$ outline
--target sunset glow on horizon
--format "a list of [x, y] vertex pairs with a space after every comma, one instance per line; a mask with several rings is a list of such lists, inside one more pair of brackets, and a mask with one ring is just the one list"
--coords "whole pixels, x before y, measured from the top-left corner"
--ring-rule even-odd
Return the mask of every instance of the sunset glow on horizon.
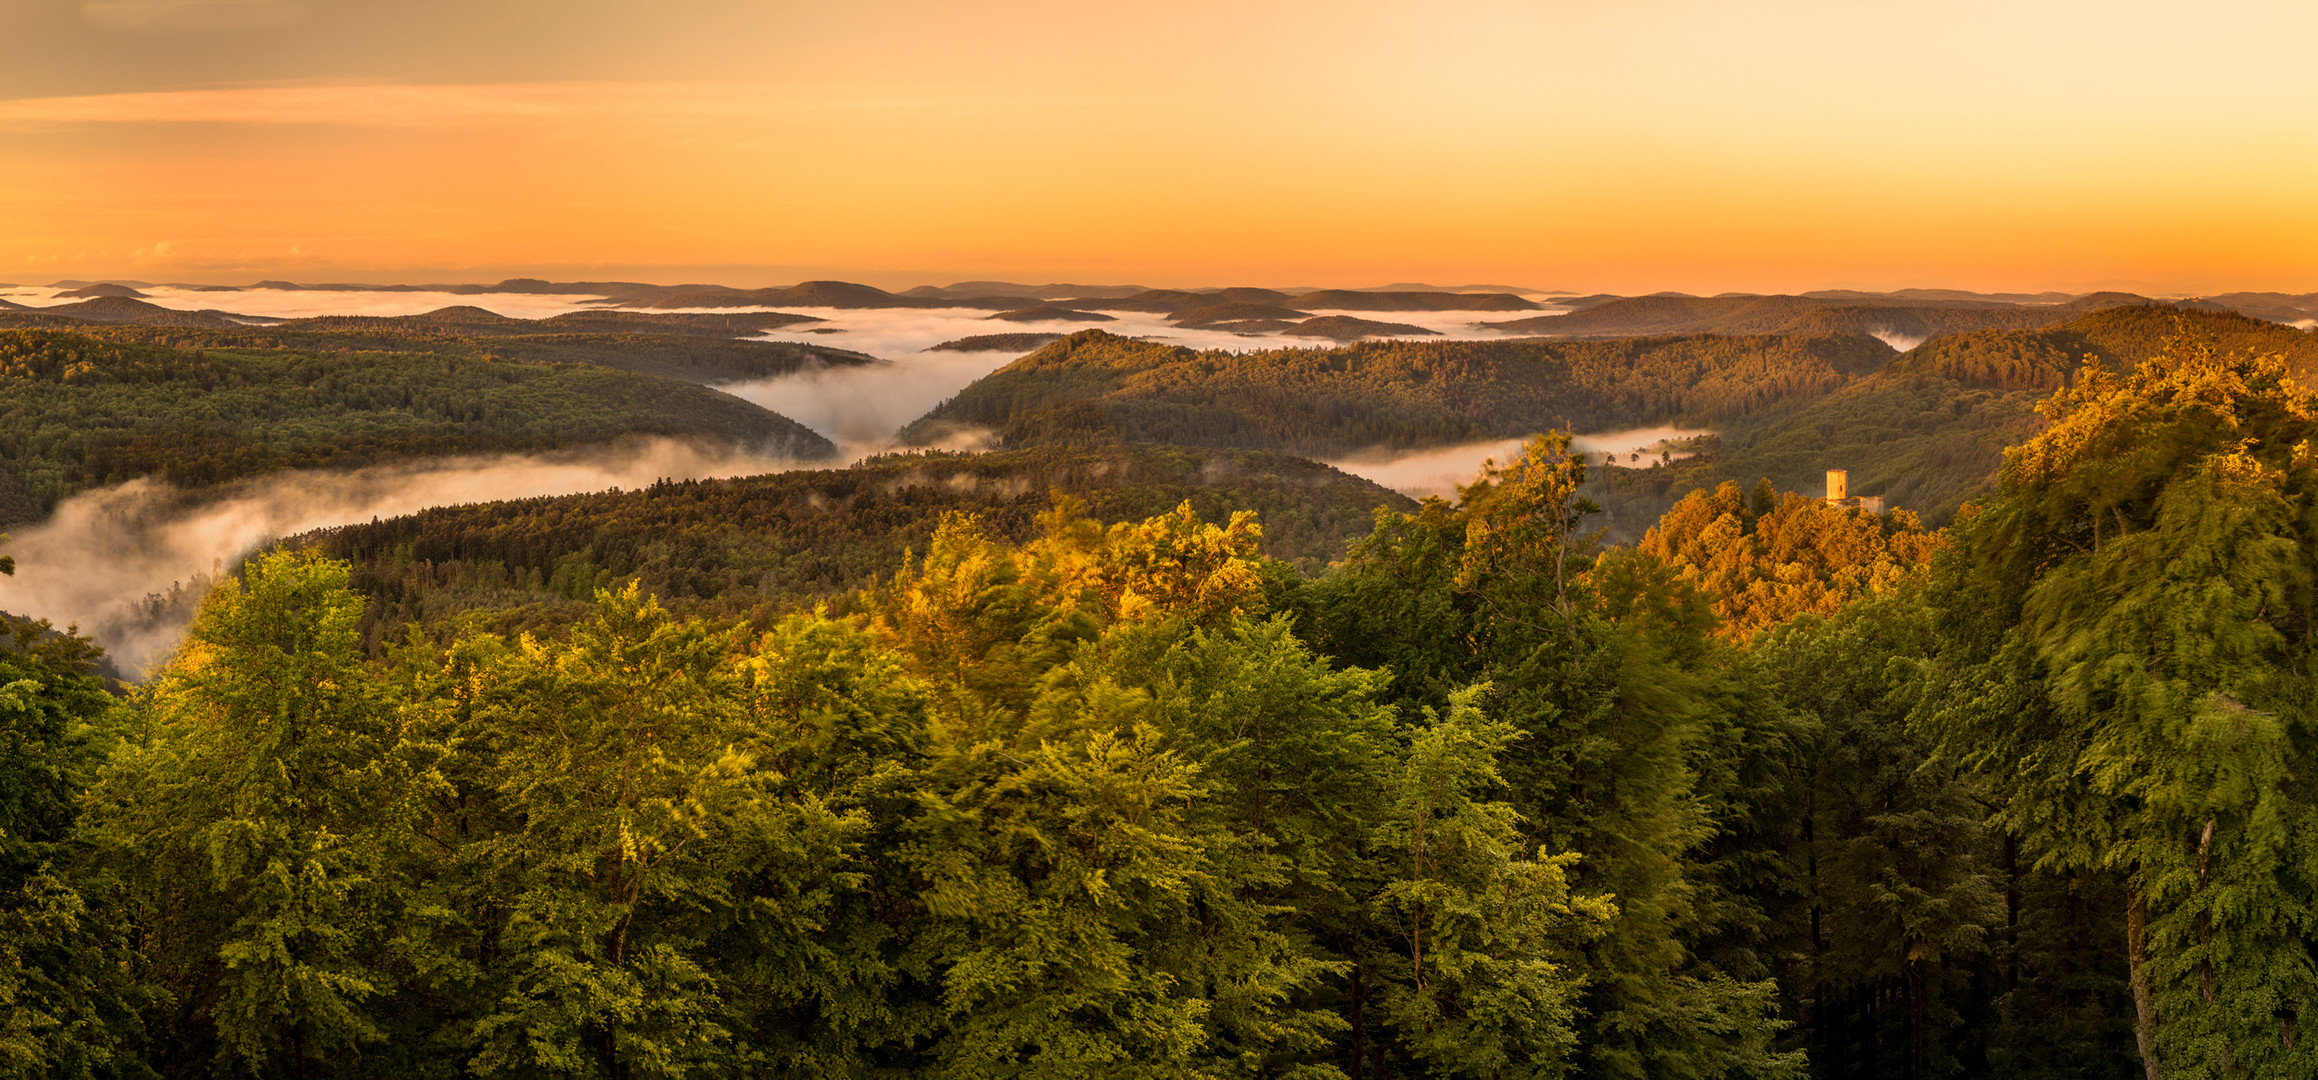
[[1187, 3], [1167, 9], [1010, 4], [374, 4], [281, 0], [4, 1], [0, 29], [0, 282], [106, 277], [195, 282], [489, 280], [516, 274], [760, 285], [836, 276], [892, 287], [972, 278], [1175, 285], [1365, 286], [1406, 280], [1624, 292], [1934, 287], [2167, 293], [2318, 290], [2318, 9], [2298, 4], [2227, 3], [2184, 15], [2152, 4], [1643, 4]]

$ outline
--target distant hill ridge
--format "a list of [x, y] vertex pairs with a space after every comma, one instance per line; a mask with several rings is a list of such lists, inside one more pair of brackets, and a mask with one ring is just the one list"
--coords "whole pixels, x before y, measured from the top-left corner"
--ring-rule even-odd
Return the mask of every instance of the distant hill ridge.
[[2318, 379], [2318, 335], [2232, 311], [2135, 305], [2111, 307], [2083, 314], [2063, 324], [2028, 330], [1987, 330], [1951, 335], [1927, 341], [1884, 369], [1888, 377], [1928, 375], [1991, 388], [2050, 390], [2066, 384], [2087, 359], [2121, 372], [2163, 351], [2167, 338], [2183, 336], [2204, 340], [2223, 353], [2273, 353], [2284, 356], [2296, 377], [2307, 384]]
[[1056, 341], [982, 378], [898, 433], [904, 444], [931, 445], [963, 429], [990, 429], [1003, 447], [1114, 442], [1148, 442], [1283, 450], [1308, 456], [1334, 457], [1381, 448], [1417, 448], [1524, 435], [1556, 426], [1595, 431], [1675, 421], [1711, 421], [1824, 395], [1896, 357], [1888, 344], [1867, 336], [1669, 336], [1606, 341], [1373, 341], [1337, 348], [1284, 348], [1251, 352], [1201, 351], [1087, 330]]
[[[2089, 298], [2066, 305], [2029, 306], [1979, 301], [1924, 301], [1837, 299], [1778, 295], [1706, 297], [1654, 296], [1607, 299], [1569, 312], [1487, 324], [1501, 331], [1575, 337], [1618, 337], [1642, 334], [1754, 334], [1895, 333], [1918, 338], [1979, 329], [2028, 329], [2067, 321], [2091, 306], [2105, 306], [2110, 300]], [[2117, 298], [2114, 303], [2155, 303], [2143, 297]]]
[[[1794, 295], [1729, 293], [1706, 297], [1671, 291], [1644, 296], [1553, 294], [1545, 304], [1529, 297], [1543, 294], [1513, 286], [1434, 287], [1412, 282], [1378, 287], [1285, 290], [1247, 286], [1154, 290], [1126, 285], [1023, 284], [999, 281], [967, 281], [945, 286], [919, 286], [897, 293], [855, 282], [817, 280], [770, 288], [742, 288], [702, 283], [671, 285], [609, 281], [560, 282], [515, 277], [493, 284], [432, 284], [426, 285], [308, 284], [271, 280], [247, 286], [171, 286], [209, 292], [256, 289], [404, 292], [432, 291], [458, 295], [521, 294], [587, 296], [608, 309], [701, 309], [810, 307], [852, 310], [954, 307], [1005, 313], [1047, 307], [1084, 311], [1140, 311], [1168, 315], [1221, 303], [1265, 303], [1298, 310], [1488, 312], [1554, 310], [1591, 317], [1552, 325], [1518, 319], [1496, 325], [1507, 332], [1618, 337], [1646, 333], [1819, 333], [1831, 324], [1823, 322], [1783, 329], [1809, 307], [1909, 310], [1910, 325], [1887, 328], [1908, 337], [1994, 328], [2021, 329], [2063, 320], [2052, 313], [2129, 304], [2162, 304], [2245, 314], [2286, 324], [2318, 318], [2318, 293], [2246, 292], [2167, 300], [2120, 292], [1977, 293], [1959, 289], [1819, 290]], [[61, 281], [53, 284], [74, 299], [144, 299], [152, 283]], [[1933, 308], [2015, 312], [2008, 316], [1924, 315]], [[1853, 316], [1849, 328], [1864, 329], [1864, 316]]]
[[0, 313], [0, 328], [68, 329], [102, 340], [183, 348], [411, 353], [538, 363], [579, 363], [712, 386], [785, 374], [807, 367], [885, 363], [859, 352], [794, 342], [745, 339], [740, 336], [813, 318], [783, 313], [698, 314], [583, 311], [537, 320], [507, 318], [478, 307], [462, 305], [414, 316], [328, 316], [291, 320], [256, 320], [220, 312], [181, 312], [123, 298], [102, 298], [57, 307]]

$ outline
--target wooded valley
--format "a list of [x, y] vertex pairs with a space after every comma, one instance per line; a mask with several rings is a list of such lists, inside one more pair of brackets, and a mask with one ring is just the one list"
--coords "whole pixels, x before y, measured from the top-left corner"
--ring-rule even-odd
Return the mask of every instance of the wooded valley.
[[[259, 551], [201, 599], [184, 646], [136, 686], [102, 675], [94, 645], [53, 625], [11, 618], [0, 644], [0, 1077], [2283, 1077], [2318, 1075], [2318, 402], [2295, 380], [2318, 358], [2311, 334], [2237, 315], [2120, 307], [1935, 339], [1902, 354], [1872, 336], [1768, 332], [1603, 340], [1375, 342], [1233, 355], [1079, 332], [1001, 368], [904, 433], [993, 431], [998, 450], [894, 452], [838, 468], [444, 508], [325, 529]], [[0, 455], [35, 512], [87, 487], [152, 475], [192, 489], [270, 470], [671, 434], [781, 447], [833, 449], [788, 419], [694, 383], [590, 362], [578, 337], [438, 334], [458, 346], [324, 347], [319, 336], [240, 340], [239, 329], [0, 329]], [[1453, 496], [1416, 501], [1306, 458], [1545, 432]], [[1569, 429], [1708, 422], [1717, 428], [1695, 459], [1607, 466], [1573, 450]], [[1874, 513], [1817, 498], [1821, 469], [1895, 508]], [[251, 334], [421, 335], [434, 328], [249, 329]]]

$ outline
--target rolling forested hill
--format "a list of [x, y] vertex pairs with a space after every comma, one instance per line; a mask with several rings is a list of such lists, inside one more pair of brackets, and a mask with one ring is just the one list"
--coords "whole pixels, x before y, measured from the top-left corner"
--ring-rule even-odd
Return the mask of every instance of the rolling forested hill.
[[2236, 313], [2126, 305], [2086, 314], [2064, 324], [2033, 331], [1979, 331], [1930, 340], [1889, 366], [1892, 374], [1924, 374], [1983, 386], [2048, 390], [2061, 386], [2089, 358], [2120, 373], [2164, 351], [2166, 339], [2185, 334], [2205, 340], [2221, 353], [2275, 353], [2285, 356], [2297, 377], [2308, 379], [2318, 372], [2318, 334]]
[[[1599, 546], [1571, 437], [1542, 434], [1450, 498], [1413, 505], [1327, 467], [1272, 451], [1127, 444], [891, 455], [857, 467], [460, 507], [312, 533], [251, 557], [189, 608], [184, 647], [125, 695], [78, 634], [0, 617], [0, 1077], [1081, 1076], [1932, 1078], [2310, 1077], [2318, 1074], [2317, 862], [2318, 580], [2318, 406], [2252, 328], [2100, 311], [2049, 346], [2096, 342], [2111, 367], [2046, 393], [1872, 363], [1734, 415], [1700, 461], [1597, 475], [1597, 490], [1640, 496], [1741, 477], [1683, 498], [1633, 546]], [[638, 389], [622, 372], [429, 356], [200, 352], [17, 331], [4, 385], [119, 394], [82, 426], [175, 401], [232, 405], [256, 433], [398, 405], [362, 372], [417, 372], [402, 409], [516, 431], [464, 407], [502, 403], [534, 420], [570, 403], [570, 372]], [[1028, 412], [1087, 403], [1158, 372], [1154, 401], [1251, 408], [1245, 384], [1269, 378], [1277, 408], [1353, 392], [1424, 405], [1420, 370], [1511, 393], [1539, 366], [1576, 387], [1621, 356], [1654, 375], [1725, 354], [1669, 337], [1558, 352], [1384, 348], [1132, 356], [1099, 334], [1038, 354], [1047, 375], [1001, 383]], [[2006, 442], [1995, 488], [1946, 530], [1811, 498], [1819, 468], [1850, 467], [1858, 491], [1929, 505], [1952, 499]], [[1755, 469], [1808, 470], [1800, 493], [1742, 482]]]
[[358, 564], [357, 585], [378, 601], [366, 618], [374, 640], [410, 621], [429, 623], [471, 609], [514, 610], [518, 622], [576, 617], [591, 610], [592, 590], [636, 576], [665, 600], [734, 615], [776, 611], [859, 587], [895, 569], [907, 549], [923, 553], [944, 512], [971, 511], [993, 536], [1026, 540], [1057, 490], [1074, 494], [1099, 518], [1132, 519], [1165, 513], [1187, 500], [1205, 520], [1225, 519], [1235, 509], [1261, 513], [1264, 552], [1314, 574], [1370, 530], [1375, 509], [1413, 510], [1411, 499], [1312, 461], [1269, 452], [1116, 446], [1105, 448], [1044, 448], [973, 455], [936, 452], [888, 455], [845, 469], [797, 471], [735, 479], [664, 483], [639, 491], [594, 493], [432, 509], [405, 517], [320, 531], [293, 541]]
[[835, 453], [829, 441], [795, 422], [747, 402], [691, 383], [590, 365], [523, 363], [456, 355], [182, 349], [56, 331], [0, 330], [0, 521], [34, 520], [73, 491], [148, 475], [193, 488], [279, 468], [348, 467], [425, 455], [549, 449], [640, 433], [706, 437], [774, 454], [813, 459]]
[[1880, 341], [1864, 337], [1675, 337], [1576, 342], [1500, 341], [1372, 342], [1334, 349], [1287, 349], [1234, 354], [1140, 342], [1085, 330], [1047, 346], [976, 382], [902, 431], [904, 443], [930, 444], [954, 428], [992, 428], [1003, 446], [1115, 441], [1268, 448], [1324, 458], [1378, 447], [1407, 448], [1522, 435], [1557, 426], [1590, 431], [1670, 421], [1716, 422], [1777, 404], [1821, 397], [1896, 355]]
[[1596, 473], [1597, 498], [1608, 509], [1612, 538], [1631, 541], [1684, 493], [1732, 481], [1747, 485], [1767, 477], [1784, 490], [1821, 491], [1826, 469], [1848, 469], [1852, 493], [1885, 496], [1890, 505], [1909, 508], [1934, 525], [1946, 525], [1962, 502], [1991, 491], [2005, 446], [2023, 443], [2042, 428], [2033, 404], [2067, 382], [2088, 358], [2119, 374], [2168, 351], [2167, 340], [2179, 337], [2225, 355], [2280, 354], [2299, 378], [2318, 375], [2318, 334], [2233, 313], [2134, 305], [2093, 310], [2063, 324], [2036, 331], [1981, 331], [1931, 339], [1860, 381], [1800, 407], [1765, 411], [1732, 420], [1701, 457], [1656, 468], [1622, 468]]
[[2033, 407], [2042, 392], [1992, 389], [1924, 376], [1876, 377], [1851, 384], [1809, 404], [1745, 417], [1724, 426], [1697, 457], [1660, 465], [1640, 464], [1590, 468], [1588, 491], [1605, 512], [1601, 522], [1612, 542], [1632, 543], [1683, 495], [1732, 481], [1748, 487], [1767, 477], [1779, 489], [1816, 495], [1823, 491], [1825, 470], [1846, 469], [1852, 494], [1884, 496], [1891, 507], [1908, 509], [1934, 527], [1947, 525], [1963, 502], [1987, 492], [2002, 461], [2003, 449], [2032, 437], [2041, 426]]
[[1873, 301], [1777, 295], [1724, 297], [1648, 296], [1610, 299], [1563, 315], [1547, 315], [1490, 324], [1504, 331], [1575, 337], [1618, 337], [1651, 334], [1861, 334], [1920, 338], [1972, 330], [2036, 328], [2062, 322], [2081, 314], [2081, 309], [2059, 305], [2025, 306], [1973, 301]]
[[548, 363], [582, 363], [712, 385], [775, 376], [814, 366], [844, 366], [879, 363], [875, 358], [851, 351], [797, 343], [739, 340], [735, 336], [805, 318], [777, 313], [722, 315], [584, 312], [538, 320], [509, 319], [475, 308], [449, 308], [422, 315], [393, 317], [333, 316], [289, 321], [273, 326], [176, 322], [96, 323], [72, 320], [50, 313], [0, 313], [0, 328], [42, 328], [66, 330], [108, 341], [184, 348], [297, 350], [303, 352], [430, 353], [463, 358]]

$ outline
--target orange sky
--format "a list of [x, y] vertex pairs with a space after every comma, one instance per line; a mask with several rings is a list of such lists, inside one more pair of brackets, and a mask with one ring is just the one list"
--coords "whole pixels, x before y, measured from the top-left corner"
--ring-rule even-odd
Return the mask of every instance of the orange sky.
[[514, 273], [767, 284], [831, 275], [895, 286], [978, 277], [1151, 284], [1370, 285], [1399, 279], [1614, 291], [1940, 286], [1986, 289], [2318, 290], [2318, 4], [1722, 2], [1179, 2], [1175, 4], [506, 0], [0, 0], [0, 282], [124, 276], [159, 281], [489, 280]]

